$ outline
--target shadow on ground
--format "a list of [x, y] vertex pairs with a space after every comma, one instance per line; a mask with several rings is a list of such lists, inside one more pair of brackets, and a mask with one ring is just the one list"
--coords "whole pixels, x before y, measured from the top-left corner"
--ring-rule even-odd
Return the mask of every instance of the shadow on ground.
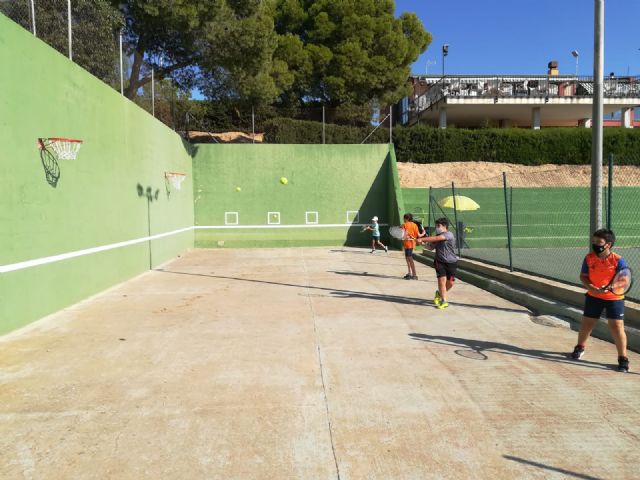
[[573, 472], [565, 469], [549, 466], [542, 463], [532, 461], [513, 456], [507, 455], [503, 455], [503, 458], [520, 463], [531, 466], [563, 474], [570, 477], [577, 478], [585, 480], [603, 480], [599, 477], [594, 477], [589, 475]]
[[[420, 298], [391, 295], [331, 288], [300, 284], [295, 284], [247, 278], [233, 277], [220, 275], [185, 272], [161, 269], [154, 269], [154, 271], [164, 273], [179, 275], [185, 275], [244, 282], [265, 284], [298, 288], [303, 288], [328, 292], [332, 296], [339, 298], [359, 298], [400, 304], [420, 306], [434, 306], [433, 301]], [[493, 310], [525, 314], [531, 313], [524, 308], [518, 309], [488, 305], [478, 305], [452, 302], [448, 302], [453, 306], [486, 310]]]
[[[553, 362], [573, 365], [581, 367], [592, 368], [604, 370], [617, 369], [617, 365], [594, 362], [582, 359], [578, 361], [571, 359], [568, 352], [560, 352], [521, 348], [517, 346], [504, 343], [446, 336], [438, 336], [419, 333], [410, 333], [408, 336], [415, 340], [458, 348], [462, 347], [471, 352], [475, 352], [476, 355], [471, 354], [467, 355], [458, 350], [453, 351], [458, 355], [479, 360], [484, 360], [488, 358], [487, 353], [492, 353], [530, 358]], [[626, 374], [638, 375], [639, 374], [631, 371]]]

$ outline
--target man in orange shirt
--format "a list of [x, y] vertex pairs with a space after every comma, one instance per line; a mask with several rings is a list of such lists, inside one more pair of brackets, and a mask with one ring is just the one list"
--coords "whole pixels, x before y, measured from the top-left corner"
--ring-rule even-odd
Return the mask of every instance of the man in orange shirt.
[[417, 226], [413, 221], [412, 213], [406, 213], [404, 216], [404, 223], [402, 227], [405, 232], [405, 237], [403, 241], [406, 262], [408, 267], [408, 273], [404, 277], [404, 279], [411, 280], [416, 280], [418, 279], [413, 258], [413, 251], [416, 245], [416, 240], [419, 236], [419, 231]]
[[592, 234], [592, 250], [584, 259], [580, 277], [581, 282], [587, 290], [582, 324], [579, 332], [578, 341], [571, 356], [575, 359], [581, 358], [585, 351], [586, 342], [604, 310], [608, 320], [608, 324], [615, 342], [618, 354], [618, 370], [624, 372], [629, 371], [629, 362], [626, 351], [627, 341], [624, 326], [624, 296], [614, 294], [614, 293], [603, 288], [609, 284], [618, 271], [628, 267], [623, 257], [610, 251], [615, 241], [615, 235], [611, 230], [601, 229]]

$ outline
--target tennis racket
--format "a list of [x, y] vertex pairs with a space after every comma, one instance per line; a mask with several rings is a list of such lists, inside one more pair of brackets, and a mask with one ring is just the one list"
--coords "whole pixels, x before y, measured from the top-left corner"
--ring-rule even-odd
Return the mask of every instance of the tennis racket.
[[398, 226], [394, 226], [389, 228], [389, 232], [391, 236], [397, 239], [402, 240], [414, 240], [416, 239], [407, 234], [407, 232], [402, 227]]
[[633, 280], [632, 273], [630, 268], [624, 268], [617, 272], [609, 283], [609, 284], [600, 289], [604, 292], [611, 292], [616, 295], [622, 296], [626, 294], [631, 288], [633, 284]]

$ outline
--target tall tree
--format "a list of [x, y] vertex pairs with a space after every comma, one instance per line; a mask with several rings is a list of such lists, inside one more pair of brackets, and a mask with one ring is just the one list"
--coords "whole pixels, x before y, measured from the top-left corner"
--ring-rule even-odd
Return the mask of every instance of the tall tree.
[[197, 86], [210, 98], [240, 97], [260, 101], [272, 101], [281, 91], [277, 77], [271, 75], [273, 53], [277, 45], [273, 24], [272, 0], [211, 0], [206, 2], [189, 0], [128, 0], [123, 3], [118, 0], [112, 0], [121, 10], [126, 20], [126, 38], [132, 60], [125, 95], [132, 99], [141, 87], [150, 81], [152, 67], [156, 79], [171, 78], [184, 89], [189, 90]]
[[431, 36], [414, 13], [404, 13], [398, 18], [394, 17], [395, 4], [394, 0], [276, 0], [275, 27], [279, 37], [273, 63], [287, 66], [278, 74], [291, 80], [281, 98], [284, 103], [295, 101], [320, 100], [333, 106], [345, 103], [363, 104], [374, 99], [383, 102], [396, 101], [407, 93], [406, 80], [410, 73], [410, 66], [431, 42]]
[[205, 2], [196, 2], [189, 0], [128, 0], [124, 2], [112, 0], [113, 4], [119, 7], [126, 21], [125, 37], [128, 53], [132, 58], [125, 94], [128, 98], [133, 98], [139, 89], [151, 80], [151, 67], [157, 79], [172, 76], [186, 88], [193, 85], [196, 74], [194, 69], [201, 57], [202, 44], [202, 32], [205, 25], [215, 17], [215, 4], [220, 2], [212, 2], [213, 6], [205, 5]]

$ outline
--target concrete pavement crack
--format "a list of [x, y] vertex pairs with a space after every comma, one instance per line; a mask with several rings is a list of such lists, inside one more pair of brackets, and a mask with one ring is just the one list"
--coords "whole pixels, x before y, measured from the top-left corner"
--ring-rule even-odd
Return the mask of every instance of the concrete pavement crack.
[[335, 445], [333, 437], [333, 431], [331, 419], [331, 415], [329, 405], [326, 386], [324, 368], [322, 360], [322, 353], [318, 333], [316, 321], [316, 317], [309, 291], [310, 284], [310, 280], [306, 262], [304, 255], [304, 250], [302, 250], [302, 260], [305, 276], [305, 286], [307, 299], [313, 323], [314, 336], [317, 350], [320, 373], [326, 414], [329, 437], [336, 471], [336, 476], [337, 480], [341, 479], [339, 466], [336, 453]]

